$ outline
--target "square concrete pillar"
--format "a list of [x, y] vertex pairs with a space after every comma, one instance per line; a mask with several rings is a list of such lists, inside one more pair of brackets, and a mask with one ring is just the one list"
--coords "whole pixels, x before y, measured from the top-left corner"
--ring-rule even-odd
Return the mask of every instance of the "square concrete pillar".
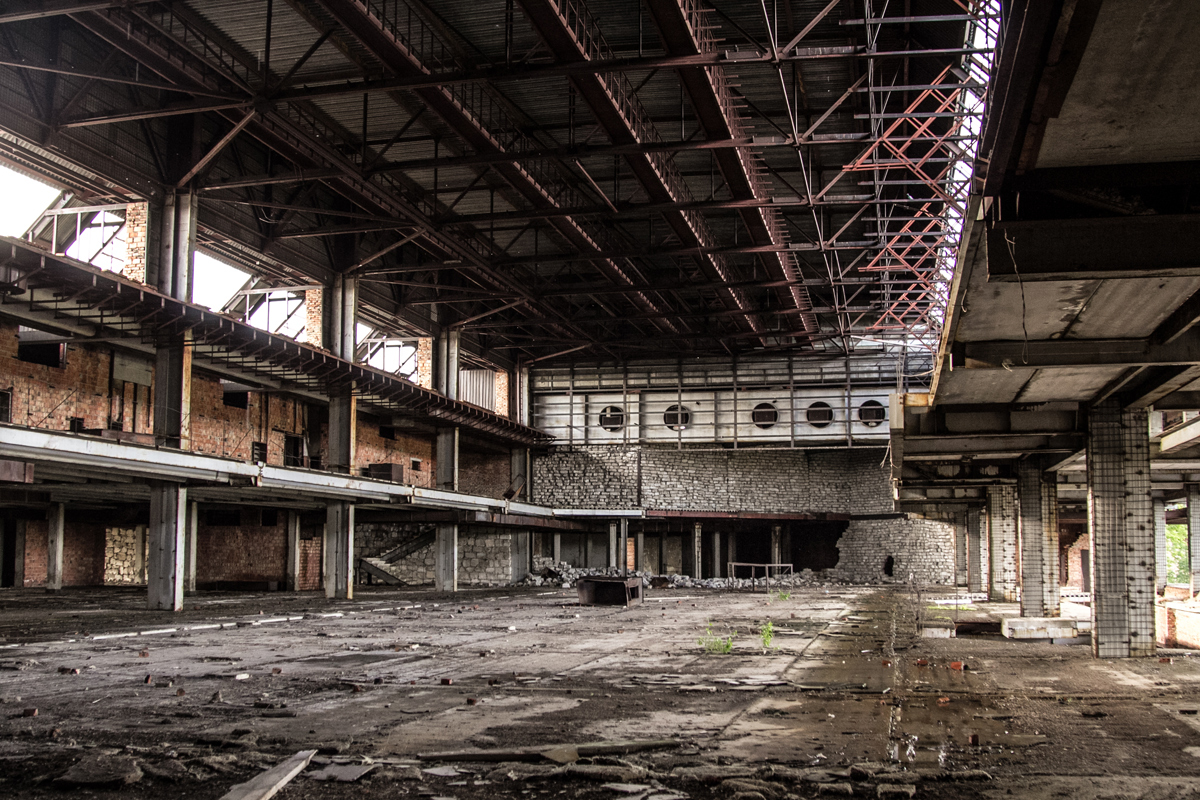
[[1187, 493], [1188, 547], [1190, 582], [1190, 591], [1193, 596], [1200, 590], [1200, 485], [1187, 484]]
[[1018, 545], [1016, 511], [1016, 489], [1010, 486], [995, 486], [988, 489], [988, 521], [990, 550], [989, 557], [990, 572], [988, 593], [990, 601], [1005, 602], [1015, 602], [1017, 598], [1018, 574]]
[[555, 532], [552, 538], [552, 555], [554, 563], [557, 564], [562, 561], [562, 544], [561, 533]]
[[437, 431], [436, 448], [436, 479], [438, 488], [449, 491], [458, 491], [459, 483], [459, 428], [443, 428]]
[[324, 553], [325, 589], [327, 598], [336, 599], [349, 599], [353, 598], [354, 554], [354, 525], [355, 507], [353, 503], [341, 501], [327, 503], [327, 511], [324, 541]]
[[621, 563], [622, 575], [628, 577], [628, 565], [629, 561], [628, 556], [629, 535], [628, 524], [628, 519], [622, 518], [619, 522]]
[[300, 555], [299, 551], [300, 533], [300, 513], [294, 510], [288, 510], [286, 527], [287, 549], [285, 581], [285, 591], [298, 591], [300, 577]]
[[711, 540], [710, 565], [708, 572], [708, 577], [717, 578], [721, 577], [721, 534], [715, 531], [710, 534]]
[[135, 579], [136, 583], [143, 584], [147, 582], [147, 570], [148, 538], [146, 526], [139, 525], [134, 527], [135, 537], [134, 566]]
[[15, 543], [14, 550], [15, 554], [14, 575], [14, 588], [20, 588], [25, 585], [26, 529], [26, 520], [14, 520], [14, 527]]
[[955, 586], [966, 586], [968, 582], [968, 573], [969, 567], [967, 533], [967, 519], [965, 513], [958, 513], [954, 524], [955, 546]]
[[[735, 531], [731, 531], [727, 534], [726, 541], [726, 563], [736, 562], [737, 558], [737, 539], [738, 535]], [[733, 577], [733, 573], [731, 569], [727, 577]]]
[[1090, 408], [1087, 447], [1088, 513], [1092, 552], [1092, 634], [1093, 654], [1100, 658], [1151, 656], [1156, 652], [1154, 623], [1155, 569], [1153, 505], [1150, 490], [1150, 467], [1147, 412], [1143, 410], [1122, 410], [1117, 403], [1109, 401]]
[[63, 583], [65, 520], [65, 505], [61, 503], [52, 503], [48, 512], [47, 573], [46, 589], [52, 591], [61, 590]]
[[1167, 544], [1167, 526], [1165, 512], [1165, 502], [1160, 498], [1154, 498], [1153, 505], [1155, 536], [1155, 558], [1156, 592], [1160, 594], [1164, 592], [1168, 581]]
[[684, 570], [694, 578], [699, 579], [704, 577], [702, 563], [702, 523], [694, 523], [691, 533], [686, 539], [686, 546]]
[[355, 461], [356, 439], [356, 399], [351, 385], [330, 393], [328, 412], [328, 456], [326, 467], [331, 471], [347, 474], [353, 473]]
[[644, 558], [645, 549], [644, 544], [644, 531], [638, 531], [635, 536], [635, 571], [645, 571]]
[[770, 557], [772, 565], [782, 563], [782, 527], [777, 525], [771, 527], [771, 546]]
[[182, 611], [185, 579], [185, 543], [188, 514], [187, 489], [179, 484], [154, 481], [150, 488], [149, 551], [147, 561], [148, 606], [152, 610]]
[[989, 572], [988, 565], [988, 557], [989, 551], [987, 529], [984, 511], [978, 507], [968, 508], [966, 525], [967, 539], [968, 578], [967, 583], [968, 591], [972, 593], [982, 593], [986, 591], [986, 583]]
[[608, 549], [607, 566], [610, 568], [618, 566], [619, 525], [617, 521], [611, 521], [608, 526]]
[[457, 592], [458, 560], [458, 526], [454, 524], [438, 524], [436, 528], [435, 551], [435, 587], [438, 591]]
[[532, 564], [531, 557], [531, 541], [532, 535], [530, 531], [517, 531], [512, 534], [512, 581], [517, 582], [524, 578], [530, 570]]
[[1057, 512], [1057, 476], [1043, 472], [1044, 464], [1040, 458], [1032, 456], [1018, 462], [1018, 487], [1021, 582], [1020, 604], [1022, 617], [1044, 618], [1059, 616], [1059, 590]]
[[198, 503], [193, 501], [188, 503], [188, 512], [185, 536], [185, 555], [184, 588], [185, 594], [194, 593], [196, 589], [197, 561], [198, 517]]

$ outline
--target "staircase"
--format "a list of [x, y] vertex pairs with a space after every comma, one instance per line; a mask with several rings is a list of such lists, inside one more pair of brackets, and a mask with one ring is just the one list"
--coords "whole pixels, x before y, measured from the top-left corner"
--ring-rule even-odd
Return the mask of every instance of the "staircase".
[[400, 578], [393, 564], [403, 559], [435, 541], [436, 535], [433, 531], [414, 534], [389, 551], [377, 557], [367, 557], [359, 559], [359, 567], [365, 574], [370, 582], [377, 580], [389, 585], [407, 585], [405, 581]]

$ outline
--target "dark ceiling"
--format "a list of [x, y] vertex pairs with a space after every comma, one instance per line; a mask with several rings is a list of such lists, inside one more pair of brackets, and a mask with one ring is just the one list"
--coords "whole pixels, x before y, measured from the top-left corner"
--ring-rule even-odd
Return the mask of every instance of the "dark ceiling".
[[306, 285], [351, 270], [360, 277], [361, 320], [397, 338], [429, 335], [451, 324], [462, 329], [466, 360], [506, 366], [535, 360], [775, 352], [828, 356], [904, 337], [936, 346], [967, 188], [989, 53], [967, 46], [978, 26], [996, 26], [976, 2], [833, 0], [515, 0], [206, 0], [91, 2], [12, 0], [0, 15], [0, 157], [73, 191], [76, 204], [161, 198], [179, 190], [200, 194], [199, 247], [280, 285]]

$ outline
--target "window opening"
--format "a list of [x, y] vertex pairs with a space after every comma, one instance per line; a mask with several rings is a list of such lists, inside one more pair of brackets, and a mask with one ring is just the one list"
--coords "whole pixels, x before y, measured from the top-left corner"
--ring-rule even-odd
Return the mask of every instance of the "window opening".
[[615, 432], [621, 430], [625, 424], [625, 414], [622, 407], [611, 405], [604, 408], [599, 414], [598, 423], [600, 427], [609, 432]]
[[664, 422], [669, 429], [677, 431], [686, 429], [689, 425], [691, 420], [691, 414], [690, 409], [685, 406], [677, 405], [671, 405], [666, 410], [663, 417]]
[[830, 405], [822, 401], [818, 401], [810, 405], [806, 411], [806, 419], [809, 424], [816, 428], [824, 428], [830, 425], [834, 418], [833, 410]]
[[774, 426], [778, 420], [778, 412], [776, 408], [772, 403], [766, 402], [756, 405], [752, 411], [751, 420], [759, 429], [768, 429]]

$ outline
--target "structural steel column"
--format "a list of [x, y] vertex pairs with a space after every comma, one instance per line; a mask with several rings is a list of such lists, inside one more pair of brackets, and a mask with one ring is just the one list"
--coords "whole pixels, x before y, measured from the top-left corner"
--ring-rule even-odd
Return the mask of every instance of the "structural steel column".
[[1088, 512], [1092, 554], [1092, 642], [1094, 655], [1100, 658], [1151, 656], [1156, 652], [1154, 624], [1154, 525], [1150, 483], [1148, 416], [1146, 410], [1122, 410], [1116, 402], [1107, 401], [1090, 408], [1087, 448]]
[[[697, 579], [703, 578], [702, 553], [702, 523], [694, 523], [686, 552], [691, 563], [684, 565], [685, 571], [689, 572], [691, 576]], [[662, 548], [660, 543], [660, 553]]]
[[1167, 528], [1165, 513], [1165, 501], [1159, 498], [1154, 498], [1153, 505], [1155, 536], [1156, 592], [1160, 594], [1164, 592], [1168, 578], [1168, 569], [1166, 548]]
[[955, 586], [966, 586], [968, 582], [969, 563], [968, 550], [967, 515], [963, 513], [956, 514], [955, 531]]
[[65, 505], [61, 503], [51, 503], [48, 514], [47, 574], [46, 589], [56, 591], [61, 589], [63, 584], [63, 562], [65, 527]]
[[457, 592], [458, 564], [458, 524], [437, 524], [436, 531], [435, 551], [436, 555], [435, 568], [435, 587], [438, 591]]
[[287, 537], [287, 556], [285, 580], [285, 591], [298, 591], [300, 572], [300, 556], [299, 552], [300, 532], [300, 525], [301, 521], [299, 512], [290, 509], [287, 513], [286, 533]]
[[1194, 484], [1187, 484], [1188, 549], [1189, 558], [1190, 592], [1193, 596], [1200, 590], [1200, 485]]
[[325, 591], [328, 599], [351, 599], [353, 595], [353, 565], [355, 505], [341, 500], [327, 503], [327, 513], [324, 540]]
[[455, 427], [438, 429], [436, 444], [436, 477], [438, 488], [449, 491], [458, 491], [459, 483], [459, 429]]
[[618, 544], [619, 540], [618, 531], [619, 526], [617, 521], [611, 521], [608, 526], [608, 551], [607, 566], [610, 568], [618, 566]]
[[185, 594], [196, 592], [197, 562], [198, 514], [198, 503], [191, 500], [188, 504], [188, 511], [185, 538], [185, 555], [184, 588]]
[[1058, 536], [1057, 529], [1057, 489], [1056, 476], [1050, 475], [1048, 481], [1041, 458], [1033, 456], [1017, 462], [1021, 563], [1021, 585], [1020, 600], [1021, 616], [1038, 618], [1059, 616]]
[[180, 611], [183, 606], [185, 575], [185, 538], [189, 512], [186, 487], [174, 483], [152, 482], [150, 488], [149, 556], [147, 560], [148, 605], [150, 609]]
[[711, 536], [710, 573], [709, 577], [716, 578], [721, 578], [721, 554], [720, 539], [721, 533], [714, 531]]
[[990, 551], [989, 558], [990, 576], [988, 593], [990, 601], [1016, 602], [1017, 597], [1018, 570], [1017, 566], [1018, 550], [1016, 512], [1016, 492], [1013, 486], [995, 486], [988, 489], [988, 520]]

